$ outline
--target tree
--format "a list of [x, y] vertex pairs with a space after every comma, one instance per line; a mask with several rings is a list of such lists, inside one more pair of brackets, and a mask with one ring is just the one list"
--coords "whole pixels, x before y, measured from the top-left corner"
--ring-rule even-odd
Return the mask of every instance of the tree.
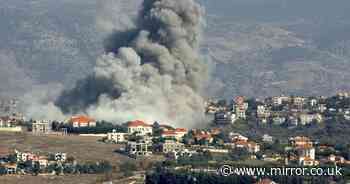
[[32, 168], [32, 172], [34, 175], [38, 175], [40, 171], [40, 166], [39, 162], [34, 162]]
[[7, 159], [8, 162], [12, 163], [16, 163], [17, 159], [17, 156], [14, 154], [10, 154]]
[[0, 166], [0, 175], [4, 175], [7, 174], [7, 171], [5, 167], [4, 166]]
[[67, 173], [70, 174], [74, 173], [74, 167], [73, 166], [69, 164], [65, 164], [63, 167], [63, 173]]
[[245, 148], [236, 148], [232, 150], [231, 151], [229, 154], [232, 160], [237, 161], [239, 160], [243, 160], [247, 159], [250, 154], [249, 153]]
[[125, 162], [120, 165], [120, 169], [121, 169], [125, 177], [127, 177], [133, 175], [133, 172], [136, 171], [137, 167], [135, 163], [133, 162], [127, 161]]

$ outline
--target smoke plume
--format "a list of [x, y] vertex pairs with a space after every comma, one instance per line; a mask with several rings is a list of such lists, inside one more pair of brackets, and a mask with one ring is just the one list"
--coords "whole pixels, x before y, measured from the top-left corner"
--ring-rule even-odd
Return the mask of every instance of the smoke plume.
[[193, 0], [144, 0], [134, 27], [126, 30], [117, 31], [106, 40], [105, 45], [106, 53], [98, 58], [93, 74], [85, 79], [78, 81], [75, 88], [63, 92], [55, 104], [61, 108], [64, 113], [86, 113], [96, 118], [121, 122], [137, 119], [141, 119], [150, 122], [156, 121], [189, 127], [204, 119], [204, 103], [201, 93], [207, 80], [208, 74], [206, 64], [201, 59], [198, 53], [198, 49], [201, 32], [203, 9]]

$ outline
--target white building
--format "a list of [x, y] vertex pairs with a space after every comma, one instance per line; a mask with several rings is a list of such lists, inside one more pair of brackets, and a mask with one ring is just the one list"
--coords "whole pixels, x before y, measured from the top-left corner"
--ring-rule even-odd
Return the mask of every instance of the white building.
[[283, 124], [286, 120], [286, 118], [285, 117], [277, 116], [273, 118], [273, 122], [275, 125], [279, 125]]
[[299, 119], [300, 117], [300, 123], [303, 125], [310, 124], [311, 122], [315, 120], [315, 121], [320, 122], [324, 119], [323, 118], [321, 114], [300, 114]]
[[151, 125], [145, 123], [145, 122], [138, 120], [134, 121], [132, 121], [128, 123], [128, 134], [134, 134], [134, 133], [138, 135], [152, 135], [153, 131], [153, 129]]
[[59, 153], [61, 152], [57, 153], [54, 155], [55, 161], [58, 161], [65, 162], [67, 158], [67, 154], [65, 153]]
[[147, 142], [136, 142], [130, 141], [127, 143], [126, 150], [130, 156], [148, 156], [152, 155], [152, 144]]
[[174, 152], [178, 152], [184, 150], [185, 146], [183, 143], [176, 142], [171, 140], [166, 140], [165, 142], [161, 144], [162, 152], [165, 153]]
[[286, 102], [290, 100], [290, 97], [286, 96], [276, 96], [272, 98], [273, 105], [278, 106], [283, 104], [283, 102]]
[[126, 139], [127, 133], [116, 132], [116, 130], [112, 130], [114, 131], [110, 133], [107, 133], [107, 140], [111, 142], [118, 143], [122, 143], [126, 142]]
[[238, 119], [246, 119], [246, 109], [240, 107], [236, 107], [236, 111], [235, 112], [237, 120]]
[[272, 143], [273, 141], [273, 137], [267, 134], [265, 134], [262, 136], [262, 140], [265, 142]]
[[33, 123], [32, 124], [32, 133], [35, 134], [47, 134], [51, 132], [51, 123], [48, 121], [44, 121], [44, 120], [42, 121], [36, 121]]
[[184, 128], [177, 128], [174, 130], [166, 130], [162, 131], [161, 136], [163, 138], [172, 138], [178, 140], [176, 141], [181, 141], [183, 138], [188, 132], [188, 130]]
[[94, 120], [94, 119], [84, 115], [77, 115], [79, 116], [74, 116], [70, 118], [69, 122], [74, 128], [87, 127], [95, 127], [96, 125], [96, 120]]

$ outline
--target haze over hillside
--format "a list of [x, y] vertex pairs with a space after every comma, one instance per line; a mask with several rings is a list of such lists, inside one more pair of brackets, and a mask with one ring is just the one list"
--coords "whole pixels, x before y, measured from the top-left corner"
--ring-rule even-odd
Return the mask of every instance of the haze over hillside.
[[[347, 10], [350, 6], [350, 2], [346, 0], [333, 1], [321, 0], [221, 0], [217, 1], [209, 0], [201, 0], [207, 11], [207, 25], [201, 51], [205, 54], [209, 53], [216, 65], [213, 69], [213, 75], [219, 83], [215, 87], [223, 87], [215, 90], [219, 96], [223, 94], [227, 97], [237, 94], [252, 96], [263, 96], [284, 93], [315, 95], [328, 95], [333, 93], [337, 90], [350, 89], [350, 84], [345, 80], [350, 78], [350, 31], [350, 14]], [[43, 0], [0, 0], [0, 20], [2, 25], [0, 29], [0, 95], [20, 95], [33, 89], [33, 86], [51, 83], [60, 83], [67, 87], [72, 87], [75, 81], [82, 78], [91, 72], [97, 57], [103, 52], [103, 39], [108, 31], [126, 26], [130, 26], [127, 17], [135, 14], [139, 0], [120, 1], [122, 7], [114, 7], [106, 0], [99, 4], [94, 0], [61, 0], [57, 1]], [[120, 14], [120, 18], [111, 18], [110, 14]]]

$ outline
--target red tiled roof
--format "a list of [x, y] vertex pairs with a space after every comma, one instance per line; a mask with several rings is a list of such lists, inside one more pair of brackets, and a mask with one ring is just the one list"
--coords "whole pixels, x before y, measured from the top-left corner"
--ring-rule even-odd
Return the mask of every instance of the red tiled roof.
[[203, 133], [205, 134], [199, 133], [201, 134], [197, 134], [194, 136], [197, 140], [206, 139], [210, 139], [213, 137], [209, 134]]
[[189, 131], [185, 128], [177, 128], [176, 127], [175, 132], [186, 132]]
[[162, 124], [158, 127], [165, 129], [172, 129], [170, 130], [175, 129], [169, 125]]
[[71, 117], [70, 121], [71, 123], [76, 122], [78, 122], [80, 124], [87, 124], [91, 122], [94, 122], [95, 120], [87, 116], [83, 115], [78, 115], [80, 116], [75, 116]]
[[164, 131], [163, 130], [162, 135], [169, 136], [174, 136], [177, 134], [175, 133], [177, 132], [173, 131], [169, 130], [171, 131]]
[[297, 149], [303, 149], [303, 150], [307, 149], [311, 149], [314, 147], [310, 144], [306, 144], [302, 145], [298, 145], [296, 148]]
[[141, 126], [146, 127], [150, 127], [152, 126], [140, 120], [134, 120], [136, 121], [131, 121], [128, 123], [128, 127], [136, 127]]
[[249, 142], [240, 140], [235, 142], [236, 145], [241, 145], [246, 146], [249, 144], [247, 143]]

